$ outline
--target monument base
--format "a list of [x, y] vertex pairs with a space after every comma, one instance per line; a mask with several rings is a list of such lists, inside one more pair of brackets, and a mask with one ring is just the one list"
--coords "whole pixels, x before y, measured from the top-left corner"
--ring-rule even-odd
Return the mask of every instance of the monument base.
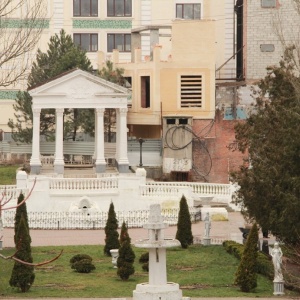
[[182, 300], [182, 290], [179, 289], [179, 285], [175, 283], [170, 282], [165, 285], [151, 285], [147, 283], [143, 283], [139, 284], [136, 286], [136, 290], [133, 291], [133, 300], [155, 300], [159, 299], [166, 300]]
[[202, 241], [202, 244], [206, 246], [211, 245], [211, 238], [204, 237]]
[[284, 281], [273, 281], [274, 285], [274, 293], [272, 294], [277, 295], [282, 295], [286, 294], [284, 292]]

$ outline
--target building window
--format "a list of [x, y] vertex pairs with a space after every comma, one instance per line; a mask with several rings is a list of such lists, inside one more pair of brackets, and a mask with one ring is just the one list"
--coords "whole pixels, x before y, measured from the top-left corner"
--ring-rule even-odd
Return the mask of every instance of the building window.
[[107, 15], [113, 17], [131, 17], [132, 15], [132, 0], [107, 0]]
[[275, 47], [274, 44], [261, 44], [260, 47], [261, 52], [273, 52], [275, 51]]
[[200, 75], [182, 75], [181, 78], [181, 87], [180, 94], [181, 108], [197, 107], [201, 108], [202, 106], [202, 76]]
[[84, 50], [87, 52], [94, 52], [98, 51], [98, 34], [91, 34], [86, 33], [82, 34], [74, 34], [73, 39], [74, 37], [74, 43], [79, 46]]
[[261, 0], [261, 7], [266, 8], [275, 8], [276, 6], [276, 0]]
[[141, 76], [141, 107], [144, 108], [150, 108], [150, 76]]
[[183, 19], [201, 19], [201, 4], [176, 4], [176, 18]]
[[119, 50], [121, 52], [130, 52], [131, 50], [131, 34], [108, 34], [108, 39], [107, 46], [108, 52], [112, 52], [115, 49]]
[[73, 0], [73, 16], [88, 17], [97, 17], [98, 15], [98, 0]]

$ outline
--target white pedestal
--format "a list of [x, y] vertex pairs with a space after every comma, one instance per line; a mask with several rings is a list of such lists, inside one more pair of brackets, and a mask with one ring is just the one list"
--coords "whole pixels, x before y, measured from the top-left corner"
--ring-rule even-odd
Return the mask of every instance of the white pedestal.
[[159, 299], [166, 300], [182, 300], [182, 292], [179, 288], [179, 285], [175, 283], [170, 282], [165, 285], [150, 285], [147, 283], [138, 284], [133, 292], [133, 300], [155, 300]]
[[204, 237], [202, 241], [202, 244], [206, 246], [211, 245], [211, 238], [207, 237]]
[[117, 268], [117, 261], [119, 254], [119, 250], [117, 249], [111, 249], [110, 251], [112, 258], [112, 260], [113, 268]]
[[284, 281], [274, 281], [276, 280], [273, 281], [274, 285], [274, 293], [272, 294], [277, 295], [282, 295], [286, 294], [284, 292]]

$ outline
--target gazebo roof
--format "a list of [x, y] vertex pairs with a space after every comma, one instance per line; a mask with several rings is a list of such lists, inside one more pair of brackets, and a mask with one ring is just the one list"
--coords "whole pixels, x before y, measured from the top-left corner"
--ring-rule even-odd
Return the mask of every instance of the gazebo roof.
[[105, 80], [88, 72], [79, 69], [75, 69], [62, 74], [43, 84], [30, 89], [29, 92], [33, 99], [33, 108], [102, 108], [123, 108], [127, 107], [127, 103], [131, 93], [129, 90], [121, 86]]

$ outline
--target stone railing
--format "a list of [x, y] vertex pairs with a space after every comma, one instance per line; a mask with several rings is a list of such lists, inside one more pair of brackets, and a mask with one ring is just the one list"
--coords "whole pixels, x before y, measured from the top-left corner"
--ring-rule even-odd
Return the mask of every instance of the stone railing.
[[158, 187], [162, 188], [171, 187], [177, 188], [175, 187], [189, 187], [191, 188], [193, 193], [195, 194], [208, 195], [222, 195], [226, 196], [231, 194], [231, 191], [230, 184], [207, 183], [188, 182], [147, 182], [147, 186], [155, 188], [154, 187], [158, 188]]
[[5, 199], [9, 199], [11, 198], [13, 199], [18, 197], [20, 192], [20, 190], [17, 190], [17, 186], [15, 185], [1, 185], [0, 188], [0, 200], [4, 197]]
[[[102, 229], [106, 226], [107, 216], [107, 212], [88, 213], [86, 212], [28, 212], [28, 217], [29, 227], [32, 229]], [[126, 212], [122, 211], [117, 211], [116, 216], [119, 222], [119, 227], [124, 220], [130, 228], [137, 227], [141, 227], [148, 222], [149, 212], [148, 210], [138, 210], [134, 211], [130, 211]], [[162, 209], [162, 214], [164, 218], [164, 222], [170, 225], [176, 225], [177, 223], [179, 209]], [[3, 211], [3, 221], [4, 227], [14, 227], [15, 210], [10, 210], [6, 211]], [[192, 222], [199, 221], [199, 211], [192, 207], [189, 208]]]
[[73, 190], [104, 190], [102, 191], [109, 190], [117, 190], [118, 188], [118, 178], [116, 177], [110, 177], [108, 178], [51, 178], [49, 184], [50, 191], [53, 190], [66, 190], [64, 191]]
[[188, 191], [188, 187], [183, 187], [179, 185], [175, 186], [171, 185], [163, 185], [148, 184], [144, 185], [140, 185], [140, 194], [142, 197], [159, 198], [168, 198], [171, 200], [180, 198], [184, 193], [187, 197]]

